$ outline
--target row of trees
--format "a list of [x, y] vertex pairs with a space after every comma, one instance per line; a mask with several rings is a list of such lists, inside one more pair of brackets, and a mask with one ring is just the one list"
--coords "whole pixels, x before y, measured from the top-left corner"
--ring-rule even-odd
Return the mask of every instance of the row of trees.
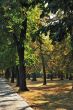
[[[72, 45], [73, 37], [73, 26], [72, 28], [73, 23], [72, 18], [73, 20], [73, 15], [72, 17], [73, 11], [73, 4], [72, 0], [67, 0], [69, 1], [62, 0], [62, 2], [59, 2], [59, 0], [54, 1], [48, 0], [23, 0], [16, 0], [10, 1], [12, 0], [9, 0], [5, 1], [0, 1], [0, 17], [1, 15], [0, 22], [0, 28], [1, 26], [0, 35], [1, 46], [0, 49], [0, 58], [1, 64], [0, 68], [3, 69], [12, 68], [17, 65], [19, 65], [19, 86], [20, 90], [28, 90], [26, 83], [26, 74], [30, 67], [34, 72], [34, 68], [38, 68], [38, 71], [43, 71], [44, 80], [43, 84], [46, 84], [46, 72], [51, 70], [56, 72], [58, 71], [67, 72], [70, 65], [71, 68], [70, 69], [72, 70], [72, 62], [69, 64], [73, 57], [73, 43]], [[40, 70], [40, 69], [38, 65], [43, 69]], [[67, 60], [64, 59], [66, 58]]]

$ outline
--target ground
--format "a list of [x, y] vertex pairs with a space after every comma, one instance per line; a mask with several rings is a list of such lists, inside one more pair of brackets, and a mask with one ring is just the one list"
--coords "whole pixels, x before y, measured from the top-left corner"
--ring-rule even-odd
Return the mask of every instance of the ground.
[[8, 83], [4, 78], [0, 78], [0, 110], [32, 110], [32, 108], [30, 108], [30, 106], [22, 99], [24, 98], [22, 98], [14, 91], [13, 90], [8, 84]]
[[[24, 99], [25, 100], [28, 102], [31, 107], [35, 110], [73, 110], [73, 98], [72, 85], [72, 81], [66, 80], [62, 81], [64, 80], [61, 81], [57, 80], [52, 81], [48, 80], [47, 83], [47, 84], [45, 87], [42, 83], [42, 81], [43, 80], [39, 79], [38, 80], [34, 82], [30, 81], [27, 81], [27, 84], [30, 91], [26, 92], [21, 92], [19, 93]], [[16, 87], [12, 87], [16, 90], [17, 90]]]

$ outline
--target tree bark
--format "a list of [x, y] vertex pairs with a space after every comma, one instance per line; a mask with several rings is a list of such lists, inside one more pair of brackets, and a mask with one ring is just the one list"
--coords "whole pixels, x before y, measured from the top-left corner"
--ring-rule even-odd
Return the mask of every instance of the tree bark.
[[51, 73], [50, 76], [51, 82], [53, 79], [53, 73]]
[[9, 81], [10, 76], [10, 72], [8, 67], [5, 72], [5, 78]]
[[67, 72], [66, 74], [66, 79], [70, 78], [69, 77], [69, 74]]
[[11, 70], [11, 83], [14, 83], [15, 74], [14, 69], [14, 67], [12, 67]]
[[46, 73], [45, 64], [44, 57], [42, 53], [41, 44], [40, 45], [40, 53], [42, 62], [43, 72], [43, 85], [46, 85], [47, 81], [46, 80]]
[[26, 37], [27, 23], [27, 15], [26, 13], [23, 23], [22, 21], [22, 25], [23, 29], [22, 27], [21, 31], [19, 40], [15, 33], [13, 33], [13, 38], [16, 44], [17, 48], [18, 55], [19, 59], [19, 90], [22, 91], [27, 91], [28, 89], [26, 83], [26, 70], [25, 61], [24, 57], [25, 59], [24, 54], [24, 50], [25, 52], [24, 47], [24, 42], [26, 41]]
[[[70, 28], [70, 32], [71, 42], [72, 51], [71, 49], [72, 58], [72, 62], [73, 60], [73, 26], [71, 26]], [[72, 84], [72, 92], [73, 90], [73, 82]]]
[[37, 73], [32, 73], [32, 81], [37, 81], [36, 74]]
[[26, 69], [24, 57], [24, 44], [23, 46], [20, 42], [18, 48], [19, 64], [19, 89], [22, 91], [27, 91], [28, 89], [26, 85]]
[[16, 86], [19, 86], [19, 70], [17, 65], [16, 68]]

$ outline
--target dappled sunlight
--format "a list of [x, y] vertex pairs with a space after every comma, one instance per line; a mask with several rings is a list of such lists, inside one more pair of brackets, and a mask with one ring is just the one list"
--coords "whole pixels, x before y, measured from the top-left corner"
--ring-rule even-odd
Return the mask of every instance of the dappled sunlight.
[[36, 84], [38, 85], [34, 84], [34, 85], [28, 84], [28, 87], [35, 87], [33, 86], [38, 87], [42, 87], [42, 83], [40, 84]]
[[14, 89], [11, 90], [12, 94], [8, 89], [8, 86], [5, 86], [5, 89], [3, 89], [4, 86], [0, 83], [2, 91], [0, 96], [3, 97], [7, 95], [11, 95], [9, 96], [13, 98], [13, 90], [21, 96], [25, 101], [29, 103], [29, 105], [20, 110], [29, 109], [28, 106], [30, 106], [35, 110], [73, 110], [73, 0], [0, 0], [0, 77], [5, 78], [6, 78], [8, 84]]
[[50, 86], [54, 86], [58, 84], [59, 83], [54, 82], [50, 82], [52, 83], [48, 82], [47, 85]]
[[55, 110], [66, 110], [68, 109], [62, 108], [58, 108]]
[[[52, 80], [54, 81], [47, 80], [47, 85], [43, 85], [42, 81], [41, 79], [37, 79], [37, 81], [31, 81], [27, 80], [27, 85], [30, 91], [24, 92], [22, 92], [18, 93], [22, 96], [20, 97], [23, 97], [26, 102], [29, 103], [30, 106], [35, 110], [73, 110], [73, 106], [72, 108], [73, 102], [73, 92], [71, 91], [72, 85], [72, 81], [66, 80], [62, 81], [58, 80]], [[18, 88], [16, 88], [16, 85], [13, 85], [13, 87], [17, 92]]]
[[38, 100], [34, 103], [37, 104], [42, 104], [49, 103], [51, 101], [42, 100]]
[[28, 84], [28, 86], [30, 91], [21, 93], [19, 94], [25, 99], [23, 100], [27, 99], [26, 100], [30, 105], [34, 105], [31, 107], [35, 109], [33, 110], [73, 110], [72, 108], [73, 102], [73, 92], [70, 92], [72, 87], [72, 81], [65, 81], [67, 82], [63, 81], [48, 81], [47, 85], [43, 85], [41, 81], [37, 81], [33, 84], [31, 80], [29, 85], [29, 81]]

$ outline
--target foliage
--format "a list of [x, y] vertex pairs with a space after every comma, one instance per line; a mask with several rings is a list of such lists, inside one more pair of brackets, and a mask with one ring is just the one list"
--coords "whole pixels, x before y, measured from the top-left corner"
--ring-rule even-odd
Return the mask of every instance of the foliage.
[[[49, 68], [49, 70], [55, 69], [53, 70], [56, 71], [58, 69], [65, 71], [67, 68], [67, 66], [70, 66], [72, 69], [72, 63], [73, 62], [69, 63], [71, 55], [70, 51], [73, 50], [72, 36], [73, 34], [72, 35], [73, 15], [72, 17], [73, 9], [73, 1], [71, 0], [62, 0], [62, 2], [59, 1], [61, 0], [26, 0], [28, 1], [22, 0], [16, 0], [10, 1], [12, 0], [3, 1], [1, 0], [0, 3], [0, 26], [0, 62], [2, 62], [0, 67], [5, 68], [9, 66], [15, 65], [15, 63], [19, 64], [18, 60], [19, 60], [17, 53], [15, 41], [14, 43], [13, 38], [13, 33], [14, 31], [18, 39], [19, 42], [20, 40], [21, 29], [22, 31], [23, 29], [22, 23], [26, 18], [27, 16], [27, 28], [26, 39], [22, 41], [25, 46], [25, 62], [27, 67], [29, 67], [33, 68], [33, 66], [39, 70], [40, 72], [42, 67], [41, 66], [40, 49], [39, 47], [41, 42], [42, 52], [43, 56], [44, 56], [46, 68]], [[33, 70], [32, 68], [33, 72], [35, 69]], [[65, 59], [66, 57], [66, 61]]]

